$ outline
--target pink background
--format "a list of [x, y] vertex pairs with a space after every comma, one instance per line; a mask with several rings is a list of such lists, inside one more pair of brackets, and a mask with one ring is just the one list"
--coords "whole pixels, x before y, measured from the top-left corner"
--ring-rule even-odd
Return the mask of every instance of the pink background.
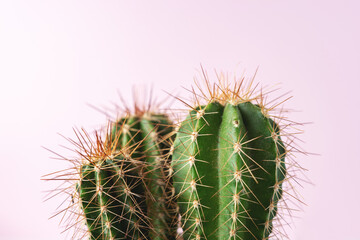
[[291, 115], [295, 121], [314, 123], [305, 126], [305, 132], [301, 138], [306, 142], [302, 145], [307, 151], [322, 154], [318, 156], [299, 157], [298, 161], [310, 171], [306, 174], [315, 185], [306, 184], [299, 191], [307, 204], [294, 220], [294, 225], [288, 232], [290, 239], [316, 240], [321, 239], [359, 239], [360, 196], [359, 191], [359, 149], [360, 31], [359, 1], [304, 0], [298, 1], [271, 0], [245, 1], [27, 1], [10, 0], [0, 2], [0, 133], [1, 184], [0, 239], [66, 239], [58, 225], [60, 218], [48, 220], [62, 199], [58, 198], [44, 203], [45, 191], [51, 188], [51, 184], [40, 181], [41, 175], [67, 167], [67, 163], [51, 159], [53, 155], [40, 146], [44, 146], [67, 156], [71, 153], [58, 145], [70, 146], [57, 132], [73, 138], [72, 127], [96, 128], [105, 122], [105, 116], [86, 105], [105, 106], [118, 100], [117, 89], [128, 99], [132, 85], [154, 85], [157, 93], [163, 96], [167, 95], [161, 90], [186, 93], [179, 86], [190, 86], [193, 78], [202, 64], [214, 78], [213, 69], [242, 73], [245, 69], [247, 76], [251, 76], [259, 65], [257, 80], [263, 85], [280, 83], [284, 92], [291, 90], [294, 97], [286, 106], [301, 111]]

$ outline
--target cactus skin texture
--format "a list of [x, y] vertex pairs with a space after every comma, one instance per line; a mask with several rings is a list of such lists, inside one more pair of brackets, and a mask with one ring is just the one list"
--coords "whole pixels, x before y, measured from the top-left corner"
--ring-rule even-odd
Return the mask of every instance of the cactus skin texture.
[[166, 170], [169, 162], [166, 157], [169, 147], [166, 143], [167, 135], [172, 134], [171, 125], [166, 115], [137, 114], [137, 115], [123, 118], [112, 125], [111, 133], [107, 138], [107, 143], [100, 143], [99, 151], [101, 154], [90, 154], [85, 163], [80, 166], [80, 181], [77, 188], [90, 239], [102, 239], [106, 240], [119, 239], [170, 239], [171, 229], [169, 225], [171, 213], [171, 209], [167, 208], [169, 187], [166, 183]]
[[272, 231], [272, 221], [277, 213], [277, 204], [282, 196], [282, 184], [285, 178], [285, 147], [280, 138], [280, 130], [273, 120], [263, 114], [264, 109], [254, 104], [250, 100], [234, 101], [230, 98], [218, 101], [214, 97], [208, 104], [194, 107], [185, 120], [181, 123], [175, 140], [172, 161], [174, 187], [180, 211], [184, 239], [241, 239], [245, 240], [256, 239], [260, 240], [268, 239]]

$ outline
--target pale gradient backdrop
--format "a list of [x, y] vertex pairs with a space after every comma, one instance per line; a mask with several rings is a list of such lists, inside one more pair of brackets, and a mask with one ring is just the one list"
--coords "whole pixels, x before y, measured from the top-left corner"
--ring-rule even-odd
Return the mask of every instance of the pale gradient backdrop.
[[46, 147], [69, 156], [69, 152], [58, 145], [70, 146], [57, 132], [73, 138], [72, 127], [98, 128], [107, 118], [87, 105], [105, 106], [118, 100], [117, 90], [129, 99], [132, 85], [153, 85], [158, 95], [167, 95], [162, 90], [187, 94], [179, 86], [190, 86], [201, 64], [212, 74], [214, 68], [231, 72], [244, 72], [250, 77], [259, 66], [256, 79], [264, 85], [281, 83], [282, 92], [292, 91], [293, 98], [285, 106], [299, 111], [292, 115], [293, 119], [300, 122], [314, 122], [305, 126], [302, 145], [307, 151], [322, 154], [318, 156], [299, 157], [298, 161], [310, 171], [306, 174], [315, 185], [306, 184], [298, 190], [308, 204], [294, 217], [292, 228], [288, 230], [289, 238], [299, 240], [348, 240], [360, 239], [359, 229], [360, 203], [359, 123], [360, 57], [360, 4], [356, 1], [309, 0], [205, 1], [72, 1], [2, 0], [0, 4], [0, 157], [1, 161], [0, 238], [6, 240], [37, 239], [66, 239], [58, 225], [60, 218], [48, 219], [56, 210], [61, 201], [61, 197], [44, 203], [45, 191], [54, 186], [39, 180], [42, 175], [69, 166], [64, 162], [50, 159], [55, 156], [41, 147]]

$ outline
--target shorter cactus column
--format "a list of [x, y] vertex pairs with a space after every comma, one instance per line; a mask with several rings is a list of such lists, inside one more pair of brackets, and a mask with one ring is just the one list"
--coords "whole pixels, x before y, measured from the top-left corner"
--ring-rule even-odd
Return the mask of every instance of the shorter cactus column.
[[78, 191], [81, 201], [81, 207], [83, 209], [91, 239], [138, 239], [142, 237], [146, 231], [143, 225], [143, 220], [146, 217], [139, 206], [136, 200], [138, 197], [133, 191], [134, 188], [138, 188], [138, 180], [133, 176], [127, 173], [126, 166], [130, 166], [126, 159], [122, 159], [118, 157], [118, 159], [100, 159], [92, 163], [84, 164], [81, 168], [81, 178]]
[[139, 167], [135, 164], [131, 156], [124, 157], [122, 152], [115, 153], [103, 151], [105, 146], [100, 144], [101, 148], [99, 148], [102, 154], [97, 156], [92, 156], [85, 161], [80, 167], [80, 180], [77, 185], [77, 189], [81, 206], [86, 222], [89, 234], [91, 239], [145, 239], [148, 230], [146, 224], [147, 218], [141, 207], [139, 200], [143, 193], [144, 189], [142, 189], [141, 180], [136, 174]]

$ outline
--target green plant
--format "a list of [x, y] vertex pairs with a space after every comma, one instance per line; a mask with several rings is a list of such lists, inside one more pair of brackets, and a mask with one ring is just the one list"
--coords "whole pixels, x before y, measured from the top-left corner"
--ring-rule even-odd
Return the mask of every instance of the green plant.
[[[174, 144], [174, 148], [172, 160], [173, 180], [180, 211], [184, 239], [268, 239], [273, 229], [273, 220], [277, 213], [278, 205], [283, 193], [282, 185], [286, 178], [286, 169], [285, 158], [287, 153], [285, 144], [281, 140], [282, 133], [280, 128], [270, 116], [269, 111], [274, 110], [263, 105], [265, 99], [261, 91], [256, 93], [251, 83], [246, 87], [243, 79], [232, 86], [225, 80], [211, 86], [207, 80], [208, 96], [201, 87], [199, 94], [194, 93], [196, 103], [184, 121], [180, 123]], [[206, 99], [204, 104], [200, 104], [201, 99]]]
[[126, 107], [126, 115], [115, 122], [109, 123], [104, 139], [96, 132], [93, 139], [85, 130], [77, 131], [77, 141], [70, 141], [77, 146], [80, 158], [71, 161], [75, 166], [76, 173], [71, 175], [61, 172], [55, 179], [62, 179], [64, 175], [71, 176], [67, 181], [75, 182], [71, 196], [72, 202], [66, 211], [75, 216], [77, 223], [85, 223], [86, 228], [78, 227], [73, 238], [81, 239], [86, 236], [93, 240], [138, 239], [150, 239], [157, 240], [178, 239], [182, 240], [219, 239], [265, 240], [281, 234], [274, 221], [280, 219], [279, 214], [280, 210], [291, 211], [284, 201], [283, 195], [289, 190], [284, 188], [284, 183], [294, 177], [293, 173], [299, 168], [296, 162], [291, 161], [293, 149], [297, 150], [293, 143], [293, 133], [287, 129], [297, 125], [282, 116], [283, 108], [277, 109], [284, 101], [277, 103], [267, 101], [267, 93], [253, 85], [253, 80], [247, 83], [244, 79], [231, 83], [221, 74], [217, 83], [210, 84], [204, 73], [206, 88], [202, 87], [196, 82], [199, 92], [192, 89], [195, 105], [184, 103], [190, 108], [186, 118], [178, 123], [176, 130], [167, 115], [151, 111], [149, 107], [140, 107], [136, 105], [132, 112]]

